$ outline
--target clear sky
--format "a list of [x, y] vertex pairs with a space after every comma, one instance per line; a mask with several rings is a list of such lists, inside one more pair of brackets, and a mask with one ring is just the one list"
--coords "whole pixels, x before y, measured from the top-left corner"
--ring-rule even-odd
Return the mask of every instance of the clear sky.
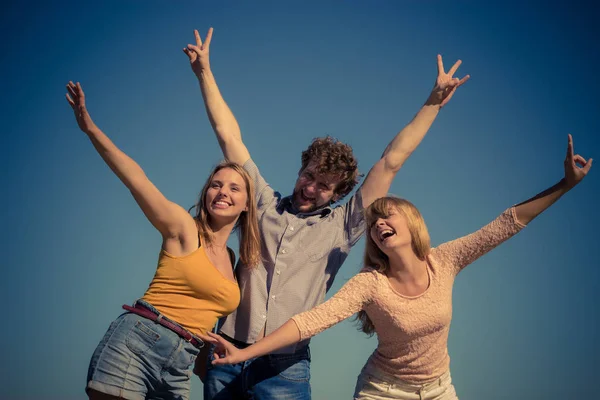
[[[413, 117], [428, 95], [436, 75], [436, 55], [441, 52], [448, 67], [458, 58], [464, 60], [458, 75], [471, 74], [470, 82], [461, 87], [395, 180], [390, 192], [411, 200], [424, 213], [434, 246], [476, 230], [513, 204], [526, 199], [561, 180], [568, 133], [573, 133], [575, 151], [586, 157], [600, 157], [597, 67], [600, 59], [598, 11], [575, 1], [536, 6], [523, 2], [466, 2], [352, 1], [219, 2], [111, 1], [87, 2], [13, 2], [2, 7], [1, 93], [2, 249], [2, 311], [0, 393], [2, 399], [82, 399], [90, 355], [122, 305], [142, 296], [154, 273], [161, 240], [124, 187], [101, 160], [83, 133], [79, 131], [63, 93], [69, 79], [83, 83], [92, 117], [120, 148], [136, 160], [166, 197], [187, 208], [193, 204], [210, 170], [222, 157], [204, 111], [199, 88], [182, 48], [193, 40], [193, 29], [215, 28], [211, 49], [212, 67], [223, 94], [240, 122], [245, 142], [268, 183], [285, 194], [290, 194], [300, 165], [300, 153], [314, 137], [330, 134], [352, 145], [362, 170], [366, 173], [395, 134]], [[453, 379], [460, 399], [556, 399], [592, 397], [600, 355], [598, 299], [600, 275], [598, 247], [600, 163], [580, 185], [513, 239], [467, 268], [456, 280], [449, 349]], [[359, 371], [376, 344], [347, 321], [314, 338], [312, 346], [312, 386], [315, 399], [349, 399]], [[362, 240], [341, 269], [330, 295], [361, 268]], [[202, 399], [202, 384], [194, 376], [191, 399]]]

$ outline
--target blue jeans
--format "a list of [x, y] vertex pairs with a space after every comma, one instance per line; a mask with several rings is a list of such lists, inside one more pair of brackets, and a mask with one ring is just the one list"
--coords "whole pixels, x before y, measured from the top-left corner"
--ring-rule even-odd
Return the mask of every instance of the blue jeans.
[[[206, 376], [204, 384], [204, 400], [244, 399], [271, 400], [311, 400], [310, 375], [310, 353], [308, 345], [291, 354], [273, 354], [255, 358], [239, 364], [214, 366], [210, 363], [214, 360], [212, 348], [209, 356]], [[239, 348], [247, 347], [247, 345], [225, 337]]]
[[[94, 352], [89, 366], [86, 391], [92, 389], [110, 395], [133, 400], [155, 399], [164, 398], [185, 400], [189, 398], [190, 382], [193, 366], [199, 350], [174, 332], [148, 319], [132, 313], [124, 313], [113, 322]], [[152, 306], [144, 302], [145, 306], [153, 310]]]

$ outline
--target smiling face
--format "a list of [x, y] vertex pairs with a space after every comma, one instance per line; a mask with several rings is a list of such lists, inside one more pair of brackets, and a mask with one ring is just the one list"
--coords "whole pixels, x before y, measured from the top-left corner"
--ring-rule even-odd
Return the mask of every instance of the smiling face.
[[375, 200], [365, 211], [365, 219], [368, 229], [368, 239], [366, 244], [365, 261], [366, 266], [377, 266], [385, 268], [387, 264], [387, 257], [395, 251], [409, 246], [419, 259], [423, 259], [429, 254], [430, 246], [429, 235], [424, 221], [419, 211], [413, 204], [403, 199], [392, 197], [385, 197]]
[[241, 213], [248, 210], [248, 190], [245, 182], [242, 176], [237, 172], [230, 168], [222, 168], [215, 173], [210, 181], [206, 191], [204, 203], [208, 213], [212, 219], [227, 222], [237, 220]]
[[293, 194], [293, 202], [295, 207], [301, 212], [309, 212], [325, 206], [339, 198], [335, 191], [340, 179], [330, 174], [318, 174], [316, 163], [310, 162], [300, 173], [296, 182]]
[[412, 246], [412, 237], [406, 218], [395, 208], [391, 208], [385, 216], [380, 216], [371, 224], [369, 233], [373, 241], [382, 252], [388, 255], [391, 250], [398, 247]]

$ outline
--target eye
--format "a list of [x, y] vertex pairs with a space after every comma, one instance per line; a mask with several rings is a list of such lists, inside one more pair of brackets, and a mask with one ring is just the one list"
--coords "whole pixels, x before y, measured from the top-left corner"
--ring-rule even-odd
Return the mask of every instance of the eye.
[[319, 186], [320, 190], [325, 191], [329, 190], [329, 186], [328, 186], [324, 184], [320, 184]]
[[213, 188], [217, 188], [221, 186], [216, 182], [212, 182], [214, 183], [211, 183], [210, 187]]
[[241, 191], [240, 190], [240, 188], [236, 186], [233, 186], [231, 190], [235, 192]]

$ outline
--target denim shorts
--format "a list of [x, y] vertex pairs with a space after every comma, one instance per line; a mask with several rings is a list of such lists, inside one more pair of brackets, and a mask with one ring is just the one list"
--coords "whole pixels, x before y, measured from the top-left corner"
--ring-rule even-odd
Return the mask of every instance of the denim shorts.
[[[124, 313], [113, 322], [94, 352], [89, 366], [86, 391], [92, 389], [110, 395], [128, 399], [164, 398], [177, 399], [188, 399], [193, 366], [199, 350], [174, 332], [150, 320], [132, 313]], [[153, 307], [145, 303], [143, 304], [154, 311]]]

